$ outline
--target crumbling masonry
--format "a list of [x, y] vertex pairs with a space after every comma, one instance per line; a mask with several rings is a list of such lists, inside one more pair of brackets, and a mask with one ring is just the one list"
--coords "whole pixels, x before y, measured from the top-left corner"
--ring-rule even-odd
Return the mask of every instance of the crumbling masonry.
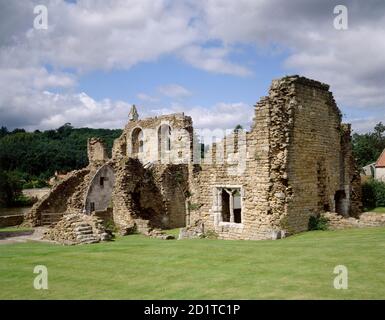
[[101, 139], [90, 139], [88, 145], [89, 167], [71, 173], [31, 210], [29, 218], [34, 225], [42, 224], [43, 217], [52, 214], [95, 214], [105, 218], [109, 216], [122, 233], [127, 234], [135, 230], [147, 234], [154, 229], [185, 227], [199, 225], [203, 232], [213, 232], [223, 239], [274, 239], [307, 230], [310, 216], [333, 211], [344, 217], [357, 217], [361, 211], [360, 179], [352, 155], [350, 126], [341, 123], [341, 114], [327, 85], [316, 81], [297, 76], [291, 76], [273, 81], [268, 96], [263, 98], [256, 104], [254, 120], [250, 131], [235, 130], [210, 146], [202, 146], [193, 127], [191, 118], [182, 114], [174, 114], [144, 119], [140, 119], [135, 106], [131, 110], [128, 122], [120, 138], [115, 141], [110, 160]]

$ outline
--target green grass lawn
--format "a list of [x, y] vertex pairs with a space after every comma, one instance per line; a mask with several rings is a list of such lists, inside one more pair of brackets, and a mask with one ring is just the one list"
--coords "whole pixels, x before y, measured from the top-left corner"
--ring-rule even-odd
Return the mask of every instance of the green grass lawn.
[[378, 207], [372, 210], [369, 211], [373, 212], [380, 213], [385, 213], [385, 207]]
[[[113, 242], [79, 246], [64, 246], [33, 242], [4, 245], [0, 245], [0, 299], [185, 299], [364, 299], [385, 299], [385, 227], [336, 231], [317, 231], [300, 234], [282, 240], [270, 241], [177, 240], [168, 241], [146, 238], [140, 235], [135, 235], [119, 238]], [[44, 265], [48, 267], [49, 290], [37, 290], [33, 288], [33, 269], [35, 265]], [[336, 265], [345, 265], [349, 271], [349, 288], [345, 290], [336, 290], [333, 286], [333, 270]]]

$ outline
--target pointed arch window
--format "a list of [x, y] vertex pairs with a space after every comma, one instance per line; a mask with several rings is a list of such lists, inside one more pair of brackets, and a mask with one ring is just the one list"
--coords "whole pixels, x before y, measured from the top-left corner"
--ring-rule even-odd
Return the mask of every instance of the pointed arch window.
[[162, 155], [166, 150], [166, 152], [171, 150], [171, 127], [169, 126], [170, 125], [164, 124], [160, 126], [158, 130], [158, 146], [159, 154]]
[[132, 154], [135, 155], [136, 155], [143, 152], [144, 145], [143, 134], [143, 130], [140, 128], [135, 128], [132, 133]]

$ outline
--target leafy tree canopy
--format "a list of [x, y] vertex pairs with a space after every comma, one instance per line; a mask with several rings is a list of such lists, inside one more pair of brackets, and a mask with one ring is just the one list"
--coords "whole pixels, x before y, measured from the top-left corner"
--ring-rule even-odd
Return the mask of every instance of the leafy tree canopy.
[[88, 164], [87, 153], [87, 139], [93, 137], [100, 137], [106, 142], [107, 148], [110, 154], [114, 140], [121, 135], [122, 130], [99, 129], [83, 128], [74, 129], [70, 123], [67, 123], [55, 130], [27, 132], [23, 129], [16, 129], [10, 132], [4, 126], [0, 130], [0, 170], [7, 172], [12, 172], [24, 183], [35, 181], [38, 179], [45, 180], [54, 174], [55, 171], [69, 171], [81, 168]]
[[380, 122], [375, 126], [373, 131], [363, 134], [359, 134], [357, 133], [353, 134], [353, 153], [357, 160], [359, 166], [364, 166], [377, 161], [377, 160], [385, 148], [385, 126]]

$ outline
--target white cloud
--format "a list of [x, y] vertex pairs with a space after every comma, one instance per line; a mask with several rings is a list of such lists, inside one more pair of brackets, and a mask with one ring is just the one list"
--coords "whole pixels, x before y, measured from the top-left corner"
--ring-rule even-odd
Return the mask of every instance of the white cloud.
[[46, 1], [48, 9], [48, 30], [36, 30], [32, 28], [33, 14], [33, 6], [41, 2], [36, 0], [27, 0], [24, 6], [12, 2], [7, 4], [0, 16], [3, 26], [9, 29], [0, 39], [0, 44], [4, 42], [0, 52], [0, 64], [24, 66], [39, 63], [50, 64], [62, 68], [73, 68], [78, 71], [121, 69], [127, 69], [140, 62], [154, 61], [163, 55], [174, 54], [195, 67], [212, 72], [245, 76], [251, 73], [246, 68], [230, 62], [228, 56], [231, 50], [220, 45], [216, 48], [203, 48], [204, 43], [208, 40], [205, 21], [201, 19], [202, 8], [199, 2], [184, 1], [172, 2], [165, 0], [96, 1], [80, 0], [74, 5], [58, 0]]
[[36, 60], [62, 67], [68, 67], [83, 70], [122, 68], [129, 68], [139, 62], [155, 60], [163, 54], [169, 54], [196, 40], [198, 36], [197, 32], [189, 23], [191, 14], [184, 5], [168, 5], [168, 1], [135, 0], [127, 1], [93, 1], [81, 0], [74, 4], [69, 4], [62, 1], [48, 1], [49, 26], [47, 31], [37, 30], [30, 28], [15, 46], [19, 52], [28, 51], [29, 55]]
[[285, 63], [287, 69], [330, 84], [339, 102], [354, 107], [362, 107], [385, 108], [385, 41], [384, 37], [385, 19], [385, 3], [381, 1], [374, 1], [369, 4], [358, 0], [345, 1], [349, 14], [349, 29], [345, 31], [336, 30], [333, 26], [335, 1], [331, 0], [320, 1], [296, 0], [291, 1], [277, 0], [244, 0], [236, 1], [210, 0], [203, 3], [205, 21], [208, 27], [208, 37], [221, 40], [228, 45], [235, 45], [241, 43], [254, 44], [258, 49], [262, 48], [272, 50], [277, 46], [284, 50], [288, 50], [288, 58]]
[[233, 129], [236, 125], [241, 124], [245, 129], [249, 129], [252, 119], [254, 112], [254, 107], [245, 104], [241, 102], [235, 103], [229, 103], [221, 102], [209, 108], [199, 107], [195, 107], [189, 110], [188, 114], [191, 115], [194, 121], [194, 126], [198, 128], [204, 129], [208, 128], [209, 129], [221, 128], [226, 129]]
[[230, 62], [227, 57], [231, 51], [227, 48], [222, 47], [206, 48], [199, 46], [189, 46], [181, 51], [180, 56], [187, 62], [195, 67], [211, 72], [223, 74], [227, 74], [241, 76], [247, 76], [252, 75], [252, 72], [245, 67]]
[[[354, 133], [363, 133], [373, 131], [374, 127], [382, 120], [378, 118], [378, 117], [370, 115], [370, 116], [361, 117], [357, 118], [352, 118], [348, 119], [348, 122], [351, 123], [352, 127]], [[385, 122], [383, 121], [382, 121], [383, 125]]]
[[138, 95], [137, 93], [137, 98], [144, 101], [152, 103], [154, 102], [158, 102], [159, 100], [159, 98], [153, 97], [147, 94], [143, 93], [139, 93]]
[[173, 98], [181, 98], [189, 96], [192, 94], [189, 90], [182, 86], [177, 84], [169, 84], [158, 87], [158, 91], [163, 95]]
[[183, 112], [193, 118], [194, 128], [205, 129], [234, 129], [236, 125], [241, 124], [244, 129], [249, 129], [251, 124], [254, 113], [254, 107], [241, 102], [230, 103], [222, 102], [208, 107], [198, 106], [189, 107], [176, 103], [172, 104], [170, 108], [152, 109], [145, 115], [167, 114], [172, 113]]
[[[130, 105], [124, 102], [106, 99], [101, 101], [96, 101], [84, 93], [72, 94], [61, 94], [44, 91], [44, 92], [25, 95], [18, 94], [17, 100], [13, 101], [12, 107], [0, 109], [0, 118], [7, 123], [12, 123], [14, 128], [22, 126], [28, 130], [57, 128], [68, 122], [77, 127], [114, 128], [122, 128], [129, 117], [127, 117]], [[25, 115], [22, 124], [18, 121], [21, 113]], [[32, 98], [36, 104], [31, 105], [27, 102]], [[30, 106], [25, 109], [25, 105]]]
[[[265, 53], [274, 52], [277, 48], [288, 54], [284, 66], [289, 73], [299, 73], [329, 83], [339, 105], [347, 105], [357, 110], [372, 110], [374, 119], [385, 121], [385, 41], [384, 37], [385, 19], [385, 5], [383, 0], [372, 0], [371, 4], [356, 0], [344, 1], [349, 11], [349, 30], [339, 31], [333, 28], [333, 9], [336, 4], [334, 0], [317, 1], [299, 0], [237, 0], [177, 1], [159, 0], [101, 1], [79, 0], [74, 5], [58, 0], [49, 0], [1, 1], [0, 22], [0, 118], [4, 124], [26, 126], [53, 126], [62, 121], [99, 125], [104, 119], [99, 117], [99, 110], [123, 112], [125, 102], [99, 101], [75, 91], [78, 79], [84, 72], [96, 70], [127, 69], [141, 62], [154, 61], [166, 55], [172, 55], [197, 68], [213, 73], [248, 76], [253, 74], [241, 61], [232, 61], [231, 56], [241, 44], [251, 45]], [[210, 109], [196, 107], [188, 111], [195, 114], [197, 124], [212, 126], [219, 121], [225, 126], [232, 124], [229, 118], [218, 119], [214, 110], [221, 110], [219, 104]], [[33, 5], [48, 4], [49, 30], [33, 30]], [[163, 88], [163, 94], [176, 99], [190, 95], [189, 90], [175, 84], [173, 88]], [[143, 101], [154, 102], [156, 98], [141, 92], [137, 97]], [[363, 117], [362, 122], [354, 121], [354, 128], [363, 127], [370, 119]], [[59, 94], [52, 93], [59, 87], [63, 92]], [[117, 124], [112, 118], [107, 121], [113, 126]], [[96, 118], [92, 118], [91, 111], [96, 113]], [[70, 68], [74, 73], [65, 72]], [[246, 118], [238, 118], [241, 123]], [[111, 115], [119, 119], [116, 113]]]

